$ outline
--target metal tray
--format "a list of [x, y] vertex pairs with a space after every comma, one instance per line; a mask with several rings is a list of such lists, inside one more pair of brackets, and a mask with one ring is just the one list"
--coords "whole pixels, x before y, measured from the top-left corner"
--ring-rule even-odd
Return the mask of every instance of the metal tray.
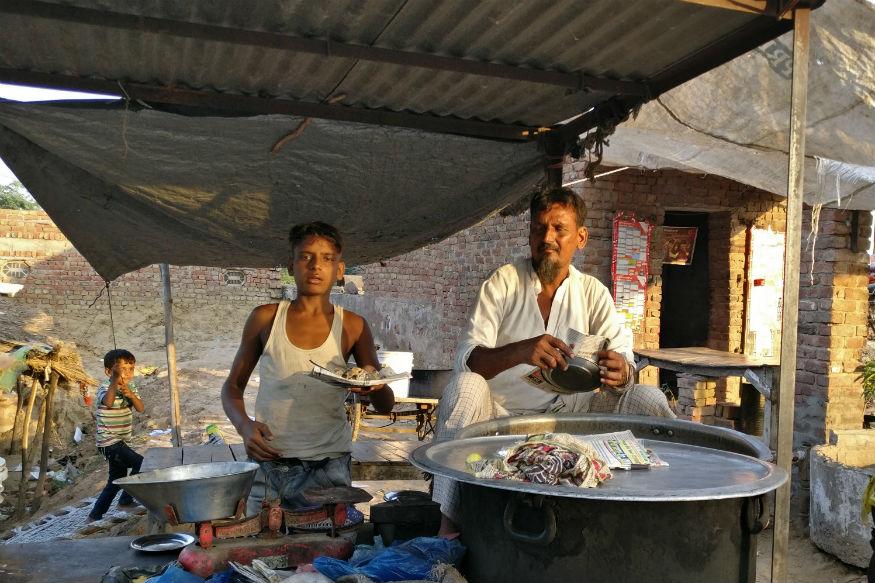
[[481, 486], [543, 495], [578, 498], [649, 502], [722, 499], [754, 496], [774, 490], [788, 479], [787, 472], [770, 463], [746, 455], [699, 446], [644, 439], [638, 439], [647, 449], [652, 449], [670, 467], [658, 467], [646, 470], [612, 470], [614, 477], [595, 488], [545, 485], [518, 481], [477, 478], [465, 468], [468, 454], [477, 453], [484, 457], [496, 457], [496, 452], [526, 437], [522, 435], [499, 435], [461, 439], [429, 444], [416, 449], [410, 457], [413, 465], [426, 472]]
[[163, 533], [142, 536], [134, 539], [130, 542], [130, 547], [135, 550], [146, 552], [165, 552], [180, 549], [194, 542], [195, 538], [191, 535], [183, 533]]

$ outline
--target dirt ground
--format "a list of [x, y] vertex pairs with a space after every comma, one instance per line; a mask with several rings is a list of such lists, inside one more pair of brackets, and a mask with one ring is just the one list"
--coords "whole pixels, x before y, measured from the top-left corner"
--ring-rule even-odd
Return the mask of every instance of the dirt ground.
[[[230, 310], [192, 310], [175, 307], [175, 319], [182, 418], [182, 432], [184, 445], [203, 444], [205, 426], [210, 423], [219, 424], [228, 442], [238, 442], [239, 438], [222, 411], [219, 395], [239, 341], [239, 334], [250, 307]], [[114, 314], [117, 345], [130, 349], [137, 357], [139, 367], [146, 370], [155, 369], [153, 374], [136, 378], [147, 410], [136, 419], [136, 448], [141, 452], [150, 447], [170, 444], [170, 434], [149, 434], [170, 428], [170, 406], [163, 338], [163, 313], [157, 300], [154, 309]], [[44, 340], [53, 337], [77, 343], [86, 369], [95, 378], [103, 379], [102, 356], [113, 344], [108, 315], [102, 314], [79, 321], [66, 321], [62, 327], [49, 313], [26, 306], [13, 298], [0, 297], [0, 338]], [[58, 488], [28, 520], [33, 520], [97, 494], [105, 483], [105, 463], [93, 446], [93, 427], [85, 427], [86, 435], [81, 444], [57, 444], [53, 456], [58, 457], [71, 453], [77, 456], [76, 466], [81, 473], [74, 483]], [[795, 532], [791, 537], [790, 580], [800, 583], [866, 583], [863, 570], [848, 566], [820, 551], [804, 536]], [[758, 583], [769, 582], [771, 530], [759, 536]], [[123, 522], [95, 535], [143, 532], [144, 525], [142, 519]], [[0, 505], [0, 519], [11, 513], [9, 503], [16, 498], [17, 480], [14, 476], [5, 484], [7, 501]], [[258, 381], [256, 369], [246, 394], [247, 409], [253, 410]], [[368, 483], [365, 487], [377, 496], [400, 484]], [[363, 431], [363, 439], [397, 439], [399, 435]], [[0, 537], [17, 525], [11, 519], [0, 520]], [[18, 462], [18, 458], [1, 453], [11, 470]], [[407, 485], [415, 489], [423, 489], [424, 482]]]

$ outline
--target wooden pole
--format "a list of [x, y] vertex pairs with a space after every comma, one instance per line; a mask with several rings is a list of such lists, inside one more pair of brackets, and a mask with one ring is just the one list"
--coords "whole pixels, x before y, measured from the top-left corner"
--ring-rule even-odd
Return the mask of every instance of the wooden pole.
[[[25, 440], [22, 445], [21, 474], [17, 508], [15, 514], [16, 518], [21, 518], [24, 514], [24, 508], [30, 469], [33, 459], [34, 448], [28, 446], [29, 440]], [[39, 418], [34, 438], [41, 433], [43, 428], [45, 417], [45, 399], [44, 398], [40, 408]], [[25, 428], [25, 434], [29, 439], [30, 417], [33, 406], [33, 402], [38, 384], [34, 386], [34, 392], [30, 399], [28, 410], [27, 424]]]
[[181, 412], [179, 398], [176, 355], [173, 326], [172, 300], [169, 264], [161, 263], [160, 268], [163, 286], [163, 295], [166, 355], [168, 367], [168, 379], [170, 388], [171, 404], [171, 420], [173, 432], [173, 445], [181, 448], [181, 434], [180, 430], [181, 418]]
[[11, 435], [9, 445], [7, 449], [7, 454], [10, 455], [14, 453], [15, 441], [16, 435], [22, 423], [23, 419], [19, 419], [22, 417], [22, 409], [24, 406], [23, 389], [22, 384], [19, 380], [16, 387], [17, 402], [15, 414], [13, 420], [12, 434]]
[[[794, 39], [790, 129], [784, 270], [780, 376], [777, 400], [777, 465], [791, 473], [794, 421], [799, 285], [804, 171], [810, 10], [806, 8], [794, 10]], [[790, 495], [791, 488], [789, 480], [775, 492], [775, 523], [773, 533], [772, 566], [771, 579], [772, 583], [786, 583], [788, 579], [788, 562]]]
[[34, 377], [33, 377], [25, 411], [22, 423], [22, 434], [20, 437], [21, 442], [20, 447], [21, 458], [23, 463], [25, 457], [25, 453], [27, 449], [29, 441], [29, 431], [31, 424], [32, 413], [37, 391], [37, 387], [40, 387], [39, 381]]
[[53, 401], [59, 378], [59, 374], [52, 370], [50, 378], [50, 382], [43, 408], [45, 417], [43, 428], [43, 437], [41, 447], [40, 470], [39, 476], [36, 487], [32, 508], [38, 508], [42, 497], [46, 479], [49, 453], [50, 439], [52, 427]]

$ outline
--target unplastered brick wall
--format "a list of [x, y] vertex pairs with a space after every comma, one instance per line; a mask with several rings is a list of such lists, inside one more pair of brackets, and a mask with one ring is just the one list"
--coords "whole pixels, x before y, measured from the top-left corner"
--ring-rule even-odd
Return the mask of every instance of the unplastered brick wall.
[[[23, 278], [14, 270], [3, 270], [3, 280], [25, 285], [16, 297], [24, 302], [50, 308], [56, 317], [85, 316], [106, 308], [106, 293], [91, 307], [105, 285], [102, 279], [90, 266], [43, 211], [0, 210], [0, 256], [6, 265], [10, 261], [24, 261], [31, 272]], [[281, 291], [280, 272], [274, 269], [232, 269], [192, 266], [171, 266], [171, 284], [174, 301], [179, 305], [209, 303], [214, 305], [224, 303], [256, 305], [278, 297]], [[115, 279], [110, 285], [114, 307], [131, 308], [141, 305], [153, 305], [162, 299], [162, 284], [158, 266], [150, 266]], [[235, 283], [229, 286], [226, 279]], [[21, 265], [12, 263], [13, 268]]]
[[812, 211], [807, 208], [803, 216], [803, 237], [796, 375], [796, 447], [824, 443], [831, 430], [855, 430], [861, 428], [864, 404], [857, 370], [867, 334], [868, 294], [867, 287], [869, 234], [872, 226], [871, 213], [823, 208], [819, 213], [817, 237], [810, 239]]

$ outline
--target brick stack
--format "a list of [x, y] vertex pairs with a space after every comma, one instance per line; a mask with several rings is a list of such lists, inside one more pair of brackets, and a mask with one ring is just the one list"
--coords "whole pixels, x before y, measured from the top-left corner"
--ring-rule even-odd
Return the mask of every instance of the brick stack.
[[717, 401], [716, 395], [717, 383], [715, 379], [682, 373], [678, 373], [677, 377], [678, 393], [678, 417], [710, 425], [715, 425], [715, 416]]

